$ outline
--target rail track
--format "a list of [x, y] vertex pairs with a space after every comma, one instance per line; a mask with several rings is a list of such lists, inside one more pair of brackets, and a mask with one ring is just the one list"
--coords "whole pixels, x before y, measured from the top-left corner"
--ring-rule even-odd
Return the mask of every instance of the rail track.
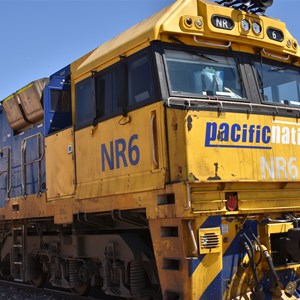
[[0, 299], [7, 300], [38, 300], [46, 299], [49, 300], [88, 300], [86, 299], [93, 300], [105, 300], [109, 298], [89, 296], [90, 297], [85, 297], [73, 294], [69, 292], [61, 290], [56, 290], [49, 288], [37, 288], [33, 286], [12, 281], [0, 280]]

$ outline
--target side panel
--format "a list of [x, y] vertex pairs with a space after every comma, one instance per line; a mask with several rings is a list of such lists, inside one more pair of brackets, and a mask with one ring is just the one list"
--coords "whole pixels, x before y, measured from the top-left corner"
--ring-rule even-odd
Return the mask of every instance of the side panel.
[[78, 187], [77, 188], [77, 197], [81, 199], [107, 195], [140, 191], [162, 188], [165, 182], [166, 162], [164, 151], [164, 147], [163, 110], [162, 104], [158, 103], [137, 110], [125, 117], [119, 116], [94, 126], [80, 130], [75, 133], [76, 147], [76, 167]]
[[[171, 181], [186, 181], [188, 176], [187, 171], [187, 163], [186, 154], [187, 148], [185, 132], [185, 119], [186, 111], [183, 110], [167, 109], [168, 142], [169, 148], [168, 146], [169, 154], [168, 152], [170, 164], [170, 175]], [[173, 150], [176, 149], [176, 151]]]
[[48, 199], [66, 196], [73, 194], [75, 189], [74, 156], [74, 148], [73, 141], [74, 137], [72, 127], [62, 131], [47, 137], [46, 137], [45, 141], [46, 147], [46, 167], [47, 175], [46, 179], [47, 189], [47, 197]]
[[26, 131], [16, 135], [11, 134], [7, 140], [7, 144], [11, 146], [11, 190], [9, 196], [11, 198], [34, 194], [39, 194], [45, 190], [45, 170], [44, 149], [43, 126], [39, 125]]

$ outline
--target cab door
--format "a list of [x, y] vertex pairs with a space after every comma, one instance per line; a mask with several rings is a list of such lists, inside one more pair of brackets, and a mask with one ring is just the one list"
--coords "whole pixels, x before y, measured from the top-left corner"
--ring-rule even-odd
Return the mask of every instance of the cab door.
[[74, 137], [72, 123], [71, 96], [70, 87], [70, 68], [66, 67], [50, 77], [50, 81], [44, 91], [44, 104], [45, 116], [44, 120], [45, 134], [46, 175], [47, 199], [52, 200], [59, 198], [64, 198], [72, 196], [75, 190], [74, 155], [73, 151], [74, 147]]

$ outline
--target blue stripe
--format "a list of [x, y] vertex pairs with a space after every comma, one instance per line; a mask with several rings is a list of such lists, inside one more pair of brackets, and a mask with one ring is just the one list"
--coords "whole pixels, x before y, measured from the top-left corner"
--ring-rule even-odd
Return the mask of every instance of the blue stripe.
[[[250, 220], [246, 221], [243, 227], [235, 236], [232, 242], [223, 255], [223, 265], [222, 270], [211, 283], [200, 298], [201, 300], [212, 299], [217, 300], [222, 299], [223, 294], [227, 288], [232, 276], [236, 273], [237, 269], [241, 262], [245, 254], [245, 252], [240, 243], [245, 239], [242, 235], [243, 231], [249, 234], [251, 229], [256, 235], [257, 229], [257, 221]], [[215, 217], [211, 217], [200, 227], [216, 227], [220, 226], [221, 222], [221, 218]], [[196, 260], [190, 261], [190, 266], [189, 272], [195, 270], [206, 255], [202, 255]]]
[[197, 268], [203, 259], [204, 259], [205, 255], [206, 254], [201, 254], [203, 255], [199, 255], [197, 259], [190, 259], [188, 262], [188, 276], [191, 277], [193, 273]]
[[220, 272], [204, 292], [200, 298], [200, 300], [221, 300], [222, 298], [222, 279], [221, 272]]

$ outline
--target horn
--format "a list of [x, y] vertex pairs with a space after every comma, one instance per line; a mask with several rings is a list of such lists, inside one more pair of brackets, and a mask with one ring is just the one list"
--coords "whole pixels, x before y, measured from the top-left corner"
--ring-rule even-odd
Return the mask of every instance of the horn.
[[254, 12], [255, 13], [259, 12], [264, 13], [267, 9], [269, 7], [273, 4], [273, 0], [253, 0], [250, 7], [250, 11]]
[[273, 4], [273, 0], [259, 0], [260, 4], [258, 4], [262, 7], [269, 7]]
[[254, 2], [255, 6], [256, 6], [262, 9], [265, 9], [269, 7], [273, 4], [273, 0], [255, 0]]
[[243, 5], [247, 6], [251, 6], [249, 5], [253, 2], [250, 0], [239, 0], [241, 1]]

